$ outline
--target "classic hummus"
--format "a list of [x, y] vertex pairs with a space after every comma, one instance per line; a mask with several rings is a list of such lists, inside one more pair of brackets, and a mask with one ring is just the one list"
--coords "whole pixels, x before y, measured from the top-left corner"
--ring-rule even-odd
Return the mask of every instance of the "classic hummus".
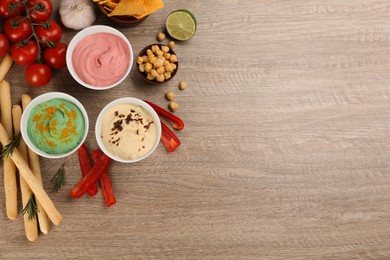
[[76, 105], [66, 99], [58, 98], [54, 98], [52, 99], [37, 105], [33, 108], [29, 116], [27, 124], [27, 132], [31, 141], [36, 147], [45, 152], [51, 154], [63, 154], [72, 150], [79, 145], [83, 137], [85, 129], [85, 121], [82, 113]]
[[75, 47], [72, 57], [72, 61], [74, 69], [79, 78], [90, 85], [98, 87], [111, 85], [120, 80], [125, 74], [129, 67], [130, 61], [130, 52], [128, 44], [120, 37], [110, 33], [98, 33], [87, 36], [79, 41]]
[[102, 141], [107, 150], [111, 152], [114, 155], [127, 160], [133, 160], [142, 157], [150, 151], [158, 140], [156, 140], [157, 136], [157, 127], [150, 113], [139, 106], [131, 104], [121, 104], [111, 108], [104, 114], [101, 125], [101, 135]]

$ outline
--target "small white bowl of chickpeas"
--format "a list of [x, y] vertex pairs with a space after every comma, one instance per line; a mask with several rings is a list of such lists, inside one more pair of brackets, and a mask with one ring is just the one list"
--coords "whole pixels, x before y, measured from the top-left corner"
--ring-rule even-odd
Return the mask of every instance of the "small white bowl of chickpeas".
[[175, 52], [167, 45], [156, 43], [147, 46], [142, 49], [138, 55], [136, 61], [138, 69], [143, 78], [149, 82], [164, 83], [172, 79], [176, 74], [179, 66], [178, 59]]

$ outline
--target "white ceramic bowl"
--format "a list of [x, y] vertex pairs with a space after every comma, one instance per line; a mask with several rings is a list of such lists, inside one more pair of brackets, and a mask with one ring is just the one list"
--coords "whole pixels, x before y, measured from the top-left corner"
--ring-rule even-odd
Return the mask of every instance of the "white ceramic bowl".
[[[103, 152], [112, 159], [119, 162], [126, 163], [132, 163], [140, 161], [146, 158], [151, 155], [158, 145], [161, 137], [161, 125], [160, 120], [157, 114], [152, 107], [145, 102], [139, 99], [131, 97], [125, 97], [114, 100], [106, 105], [102, 110], [99, 115], [96, 122], [95, 129], [95, 134], [98, 145]], [[121, 104], [131, 104], [142, 107], [145, 110], [150, 113], [156, 125], [156, 139], [154, 144], [152, 148], [144, 155], [138, 158], [132, 159], [125, 159], [115, 155], [108, 150], [105, 146], [102, 140], [101, 135], [101, 127], [103, 119], [105, 115], [111, 108]]]
[[[56, 158], [62, 158], [67, 156], [78, 150], [78, 149], [84, 142], [87, 136], [89, 128], [89, 121], [87, 113], [85, 109], [81, 103], [75, 98], [67, 94], [59, 92], [50, 92], [41, 95], [33, 99], [27, 106], [23, 112], [21, 120], [21, 124], [20, 126], [23, 139], [29, 148], [34, 152], [42, 157], [55, 159]], [[41, 150], [33, 144], [29, 136], [27, 131], [28, 125], [28, 119], [32, 110], [35, 106], [54, 98], [61, 98], [71, 102], [77, 106], [80, 110], [84, 118], [84, 132], [79, 144], [70, 151], [62, 154], [51, 154]]]
[[[66, 62], [68, 70], [73, 78], [80, 84], [90, 89], [99, 90], [104, 90], [112, 88], [120, 84], [128, 75], [131, 69], [133, 61], [134, 54], [133, 53], [132, 47], [128, 39], [119, 31], [109, 26], [99, 25], [94, 25], [96, 26], [91, 26], [84, 29], [79, 32], [73, 37], [68, 46], [66, 54]], [[75, 48], [79, 42], [81, 40], [87, 36], [92, 35], [97, 33], [109, 33], [117, 36], [123, 39], [127, 43], [129, 50], [130, 54], [130, 58], [127, 70], [121, 79], [114, 83], [106, 86], [94, 86], [83, 81], [76, 72], [73, 65], [72, 58]]]

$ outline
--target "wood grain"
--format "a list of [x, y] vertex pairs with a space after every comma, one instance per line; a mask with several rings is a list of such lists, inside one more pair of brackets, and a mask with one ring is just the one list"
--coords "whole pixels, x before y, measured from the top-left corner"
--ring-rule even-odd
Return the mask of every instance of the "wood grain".
[[[134, 66], [128, 78], [119, 87], [101, 92], [85, 89], [74, 81], [66, 69], [56, 72], [50, 84], [43, 88], [30, 88], [23, 78], [24, 69], [14, 64], [6, 78], [12, 85], [13, 103], [19, 103], [21, 93], [27, 93], [33, 97], [49, 91], [62, 91], [79, 98], [88, 112], [91, 126], [86, 143], [92, 150], [97, 148], [93, 128], [98, 114], [105, 104], [116, 98], [130, 96], [146, 99], [166, 107], [168, 103], [164, 98], [166, 91], [174, 91], [180, 108], [176, 113], [186, 124], [185, 129], [178, 133], [183, 145], [170, 155], [161, 144], [150, 158], [135, 164], [113, 163], [109, 168], [117, 201], [116, 206], [105, 208], [101, 192], [93, 199], [87, 196], [76, 200], [70, 198], [68, 193], [81, 177], [76, 153], [63, 160], [41, 160], [43, 182], [56, 206], [65, 218], [62, 225], [53, 227], [48, 234], [29, 244], [24, 235], [22, 220], [11, 222], [5, 217], [4, 192], [0, 192], [0, 259], [40, 258], [113, 259], [390, 259], [390, 253], [390, 99], [390, 35], [389, 18], [390, 2], [382, 0], [370, 1], [297, 0], [231, 1], [213, 0], [165, 1], [165, 8], [150, 16], [142, 23], [134, 27], [120, 29], [129, 39], [135, 53], [155, 41], [156, 34], [163, 29], [166, 16], [174, 9], [187, 8], [197, 16], [198, 28], [195, 36], [187, 42], [177, 42], [176, 51], [181, 66], [175, 78], [165, 85], [147, 85], [138, 74]], [[50, 179], [64, 161], [68, 184], [58, 193], [50, 192]], [[68, 43], [77, 31], [65, 29], [63, 41]], [[177, 87], [181, 79], [188, 83], [186, 91], [179, 91]], [[111, 24], [101, 15], [94, 24]]]

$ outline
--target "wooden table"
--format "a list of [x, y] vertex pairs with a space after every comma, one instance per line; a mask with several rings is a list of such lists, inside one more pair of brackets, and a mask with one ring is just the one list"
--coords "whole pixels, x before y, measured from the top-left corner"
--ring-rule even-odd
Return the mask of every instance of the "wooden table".
[[[41, 160], [45, 188], [65, 219], [32, 244], [25, 239], [22, 215], [15, 221], [8, 220], [5, 213], [3, 187], [0, 193], [0, 259], [164, 259], [390, 259], [390, 26], [390, 1], [332, 1], [328, 0], [262, 1], [174, 1], [165, 1], [165, 8], [152, 15], [136, 27], [119, 29], [129, 38], [135, 53], [148, 44], [155, 42], [155, 35], [163, 29], [166, 16], [174, 9], [187, 8], [196, 15], [198, 22], [197, 34], [189, 41], [177, 43], [176, 51], [180, 61], [180, 69], [175, 78], [165, 85], [146, 85], [139, 76], [134, 65], [129, 77], [118, 87], [104, 91], [94, 91], [83, 88], [74, 81], [66, 69], [56, 72], [49, 85], [43, 88], [30, 88], [23, 77], [23, 69], [15, 64], [5, 79], [11, 83], [13, 103], [19, 103], [22, 92], [34, 96], [51, 91], [61, 91], [77, 97], [85, 106], [90, 116], [90, 125], [94, 126], [98, 114], [105, 104], [119, 97], [130, 96], [149, 100], [165, 107], [169, 103], [163, 98], [166, 91], [174, 91], [180, 107], [176, 113], [187, 125], [178, 135], [182, 142], [181, 148], [169, 154], [161, 144], [152, 156], [141, 162], [133, 164], [113, 163], [109, 169], [118, 205], [106, 209], [101, 192], [95, 197], [72, 198], [67, 194], [80, 178], [77, 153], [65, 159]], [[57, 193], [52, 192], [50, 180], [60, 165], [65, 162], [67, 184]], [[92, 126], [86, 142], [91, 149], [97, 148]], [[68, 43], [77, 31], [64, 29], [63, 41]], [[186, 91], [178, 91], [179, 80], [185, 80], [188, 84]], [[112, 24], [104, 17], [99, 16], [95, 24]]]

